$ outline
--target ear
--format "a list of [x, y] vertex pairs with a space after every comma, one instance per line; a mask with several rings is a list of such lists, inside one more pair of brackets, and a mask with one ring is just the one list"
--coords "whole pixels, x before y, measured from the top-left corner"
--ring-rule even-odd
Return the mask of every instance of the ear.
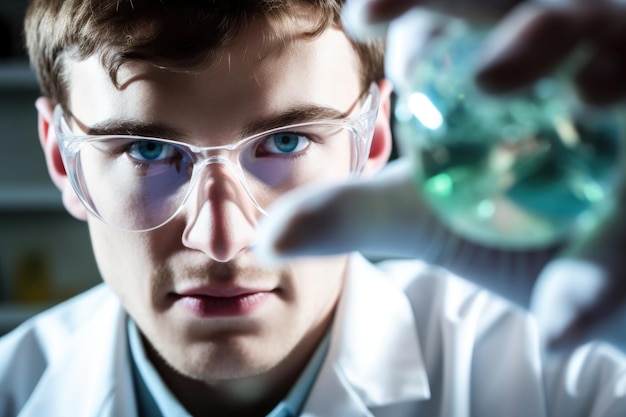
[[41, 97], [35, 101], [35, 106], [38, 112], [38, 130], [39, 138], [44, 154], [49, 174], [53, 182], [62, 194], [63, 203], [66, 209], [71, 215], [80, 220], [87, 220], [87, 212], [74, 190], [67, 175], [61, 156], [57, 139], [53, 127], [53, 119], [54, 107], [51, 101], [46, 97]]
[[379, 110], [376, 121], [369, 155], [362, 174], [365, 177], [373, 175], [377, 172], [388, 162], [393, 145], [390, 122], [391, 110], [391, 101], [392, 85], [389, 80], [383, 79], [378, 82], [380, 94], [380, 103]]

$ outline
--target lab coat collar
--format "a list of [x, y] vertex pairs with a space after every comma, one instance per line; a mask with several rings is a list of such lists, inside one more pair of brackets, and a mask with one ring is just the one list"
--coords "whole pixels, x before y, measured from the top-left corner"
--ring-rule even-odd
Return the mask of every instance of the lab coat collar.
[[351, 265], [334, 322], [329, 353], [303, 411], [303, 416], [372, 416], [368, 409], [403, 402], [430, 399], [430, 391], [426, 371], [417, 336], [417, 328], [410, 303], [400, 287], [390, 282], [389, 278], [356, 253], [351, 258]]
[[[136, 415], [136, 407], [129, 365], [129, 355], [125, 330], [126, 316], [116, 298], [110, 295], [110, 290], [100, 288], [100, 298], [88, 300], [97, 304], [97, 312], [88, 325], [83, 325], [73, 334], [69, 336], [71, 340], [64, 340], [63, 350], [54, 353], [50, 359], [49, 367], [42, 376], [37, 388], [20, 414], [21, 417], [60, 416], [91, 416], [108, 417]], [[55, 327], [52, 321], [48, 327], [44, 322], [40, 328], [44, 332], [55, 332]], [[47, 335], [41, 335], [51, 340]]]

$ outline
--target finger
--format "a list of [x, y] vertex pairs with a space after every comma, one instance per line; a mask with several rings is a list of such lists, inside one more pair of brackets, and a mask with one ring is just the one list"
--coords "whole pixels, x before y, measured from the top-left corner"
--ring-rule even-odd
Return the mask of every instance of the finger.
[[597, 339], [623, 344], [626, 340], [626, 326], [616, 331], [616, 324], [626, 320], [626, 260], [622, 253], [626, 243], [626, 223], [622, 218], [622, 203], [618, 202], [615, 206], [607, 207], [604, 217], [596, 225], [581, 233], [579, 238], [566, 251], [561, 258], [550, 263], [541, 273], [531, 299], [531, 310], [537, 318], [540, 330], [549, 349], [570, 349], [587, 341]]
[[485, 20], [486, 19], [494, 19], [501, 16], [523, 0], [482, 0], [478, 1], [474, 0], [349, 0], [348, 4], [353, 3], [354, 7], [358, 7], [362, 9], [362, 16], [372, 23], [377, 22], [390, 21], [400, 16], [412, 8], [417, 6], [464, 18]]
[[343, 25], [349, 35], [355, 39], [363, 41], [383, 38], [386, 34], [390, 22], [394, 21], [412, 9], [425, 9], [472, 20], [493, 21], [501, 16], [523, 0], [482, 0], [478, 2], [473, 0], [348, 0], [344, 6], [342, 13], [342, 19]]
[[579, 311], [564, 330], [546, 339], [546, 348], [551, 351], [564, 351], [571, 350], [590, 341], [602, 341], [618, 345], [623, 347], [626, 339], [626, 328], [624, 324], [626, 319], [624, 293], [622, 289], [608, 287], [591, 308]]
[[371, 22], [389, 21], [403, 14], [411, 8], [425, 3], [424, 0], [371, 0], [365, 3], [368, 10], [366, 11]]
[[626, 34], [624, 34], [620, 43], [605, 45], [598, 50], [580, 70], [575, 77], [575, 82], [580, 96], [584, 101], [597, 106], [603, 106], [615, 103], [626, 99], [626, 63]]
[[406, 256], [414, 255], [415, 237], [420, 235], [417, 219], [420, 215], [420, 200], [410, 178], [410, 166], [402, 160], [386, 168], [382, 174], [371, 180], [347, 183], [343, 185], [296, 191], [279, 200], [269, 211], [269, 216], [259, 225], [259, 235], [254, 249], [261, 262], [274, 263], [290, 257], [338, 254], [357, 250], [367, 254]]
[[626, 345], [626, 289], [623, 284], [623, 279], [611, 275], [616, 272], [602, 265], [575, 259], [560, 259], [549, 266], [542, 275], [532, 297], [531, 310], [536, 317], [543, 345], [547, 351], [554, 352], [570, 351], [590, 341], [601, 341], [611, 343], [623, 349]]
[[345, 4], [342, 10], [342, 24], [347, 33], [354, 39], [365, 42], [377, 39], [383, 39], [386, 35], [390, 21], [401, 16], [410, 9], [423, 2], [420, 0], [348, 0]]
[[492, 32], [485, 43], [476, 77], [479, 85], [487, 91], [493, 93], [504, 93], [528, 85], [557, 68], [581, 41], [585, 34], [577, 14], [574, 18], [569, 10], [554, 8], [548, 9], [532, 4], [524, 4], [517, 8], [500, 23]]
[[440, 41], [442, 29], [440, 19], [435, 18], [433, 13], [423, 9], [416, 8], [406, 13], [391, 24], [387, 33], [387, 41], [385, 57], [385, 75], [392, 83], [397, 91], [409, 91], [414, 74], [417, 68], [422, 65], [433, 44]]
[[341, 15], [342, 23], [344, 29], [350, 37], [358, 41], [366, 42], [384, 38], [386, 35], [388, 25], [387, 21], [374, 18], [370, 14], [369, 2], [365, 0], [348, 0], [343, 7]]
[[542, 272], [533, 291], [531, 298], [530, 310], [536, 318], [541, 336], [543, 341], [550, 350], [571, 348], [580, 344], [584, 341], [584, 335], [592, 329], [592, 324], [600, 325], [600, 317], [593, 323], [588, 321], [583, 325], [582, 317], [585, 312], [592, 311], [605, 293], [609, 280], [606, 270], [594, 263], [574, 258], [560, 258], [550, 263]]

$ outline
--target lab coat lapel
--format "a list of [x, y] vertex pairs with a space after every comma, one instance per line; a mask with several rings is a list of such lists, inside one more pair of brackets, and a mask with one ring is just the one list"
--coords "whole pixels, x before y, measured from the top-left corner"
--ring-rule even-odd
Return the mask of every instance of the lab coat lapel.
[[105, 417], [125, 416], [132, 417], [136, 412], [132, 381], [128, 365], [128, 353], [125, 329], [126, 316], [114, 297], [108, 297], [100, 308], [95, 317], [62, 344], [63, 351], [53, 352], [50, 365], [42, 377], [35, 391], [19, 416], [24, 417], [58, 416]]
[[303, 411], [303, 416], [340, 416], [344, 417], [371, 416], [367, 408], [384, 406], [394, 403], [426, 399], [431, 397], [425, 368], [417, 337], [417, 329], [410, 304], [402, 290], [359, 255], [354, 255], [334, 322], [329, 352]]

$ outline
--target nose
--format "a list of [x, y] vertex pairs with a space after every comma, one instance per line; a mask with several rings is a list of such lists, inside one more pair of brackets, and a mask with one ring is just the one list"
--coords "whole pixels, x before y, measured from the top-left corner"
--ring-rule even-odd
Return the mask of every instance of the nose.
[[204, 167], [186, 206], [186, 223], [182, 238], [184, 246], [203, 252], [214, 260], [221, 262], [226, 262], [232, 259], [238, 254], [250, 247], [253, 242], [258, 218], [260, 214], [247, 194], [231, 167], [224, 163], [213, 163]]

